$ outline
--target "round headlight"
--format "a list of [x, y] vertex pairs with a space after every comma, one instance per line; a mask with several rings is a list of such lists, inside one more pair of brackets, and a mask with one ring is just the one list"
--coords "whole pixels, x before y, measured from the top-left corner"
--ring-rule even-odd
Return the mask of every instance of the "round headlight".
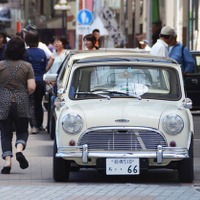
[[184, 124], [184, 122], [182, 118], [178, 115], [174, 114], [169, 114], [171, 115], [167, 115], [163, 120], [162, 125], [165, 132], [171, 135], [175, 135], [179, 133], [183, 130]]
[[68, 114], [63, 117], [62, 124], [63, 129], [66, 133], [75, 134], [80, 132], [83, 126], [83, 121], [81, 117], [79, 115], [71, 113], [72, 114]]

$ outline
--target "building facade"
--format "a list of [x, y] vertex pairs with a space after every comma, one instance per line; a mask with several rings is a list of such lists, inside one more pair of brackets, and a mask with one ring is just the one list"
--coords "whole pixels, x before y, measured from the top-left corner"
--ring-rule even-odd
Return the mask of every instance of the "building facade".
[[[29, 23], [32, 23], [36, 25], [40, 31], [41, 38], [46, 44], [53, 35], [63, 34], [63, 18], [65, 21], [65, 29], [72, 48], [83, 48], [80, 44], [82, 41], [82, 35], [92, 30], [95, 26], [99, 27], [101, 32], [105, 39], [104, 44], [105, 42], [106, 47], [125, 47], [134, 48], [138, 47], [139, 41], [145, 38], [149, 40], [152, 45], [156, 40], [158, 38], [160, 29], [165, 25], [168, 25], [174, 28], [177, 33], [179, 41], [193, 50], [200, 50], [200, 4], [199, 0], [115, 0], [68, 0], [67, 4], [71, 6], [70, 10], [63, 11], [55, 10], [54, 7], [58, 0], [8, 0], [6, 1], [0, 0], [0, 20], [5, 20], [7, 32], [11, 35], [13, 35]], [[77, 22], [77, 15], [81, 9], [87, 9], [91, 11], [93, 15], [93, 22], [87, 28]]]

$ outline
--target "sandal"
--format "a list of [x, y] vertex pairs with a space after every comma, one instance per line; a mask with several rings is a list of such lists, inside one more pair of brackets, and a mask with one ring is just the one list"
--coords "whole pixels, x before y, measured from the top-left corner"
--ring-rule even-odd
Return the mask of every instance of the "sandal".
[[1, 174], [10, 174], [11, 167], [7, 166], [6, 166], [4, 167], [3, 168], [1, 171]]
[[17, 152], [16, 155], [16, 160], [19, 162], [20, 166], [21, 169], [25, 169], [28, 168], [29, 164], [25, 157], [22, 153], [23, 152]]

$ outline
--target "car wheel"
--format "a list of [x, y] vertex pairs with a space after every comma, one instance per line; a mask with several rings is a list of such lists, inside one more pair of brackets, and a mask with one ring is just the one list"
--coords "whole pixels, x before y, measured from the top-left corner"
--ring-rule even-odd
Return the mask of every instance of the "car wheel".
[[179, 175], [179, 179], [181, 182], [185, 182], [189, 183], [193, 182], [194, 176], [194, 171], [193, 154], [193, 137], [192, 137], [190, 146], [189, 151], [189, 158], [187, 159], [183, 159], [185, 160], [180, 161], [178, 168]]
[[61, 158], [59, 158], [54, 155], [56, 155], [57, 149], [56, 141], [54, 141], [54, 147], [53, 164], [53, 176], [55, 181], [58, 182], [67, 182], [69, 178], [70, 168], [70, 161], [65, 160]]
[[48, 102], [47, 113], [48, 111], [47, 115], [48, 113], [47, 118], [47, 130], [49, 134], [50, 131], [50, 123], [52, 112], [51, 114], [52, 108], [51, 102], [52, 92], [49, 92], [48, 97]]
[[50, 130], [50, 105], [48, 103], [47, 114], [47, 131], [49, 134]]
[[55, 118], [54, 118], [52, 113], [54, 112], [52, 111], [51, 110], [49, 125], [49, 129], [50, 137], [53, 141], [55, 137]]

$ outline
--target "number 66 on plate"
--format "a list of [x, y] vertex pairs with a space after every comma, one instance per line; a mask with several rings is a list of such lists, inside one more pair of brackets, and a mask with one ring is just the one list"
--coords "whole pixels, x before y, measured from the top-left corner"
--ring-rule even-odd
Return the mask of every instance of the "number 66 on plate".
[[139, 175], [140, 173], [139, 158], [129, 159], [131, 158], [116, 158], [118, 159], [112, 158], [107, 158], [106, 161], [106, 174], [109, 175]]

